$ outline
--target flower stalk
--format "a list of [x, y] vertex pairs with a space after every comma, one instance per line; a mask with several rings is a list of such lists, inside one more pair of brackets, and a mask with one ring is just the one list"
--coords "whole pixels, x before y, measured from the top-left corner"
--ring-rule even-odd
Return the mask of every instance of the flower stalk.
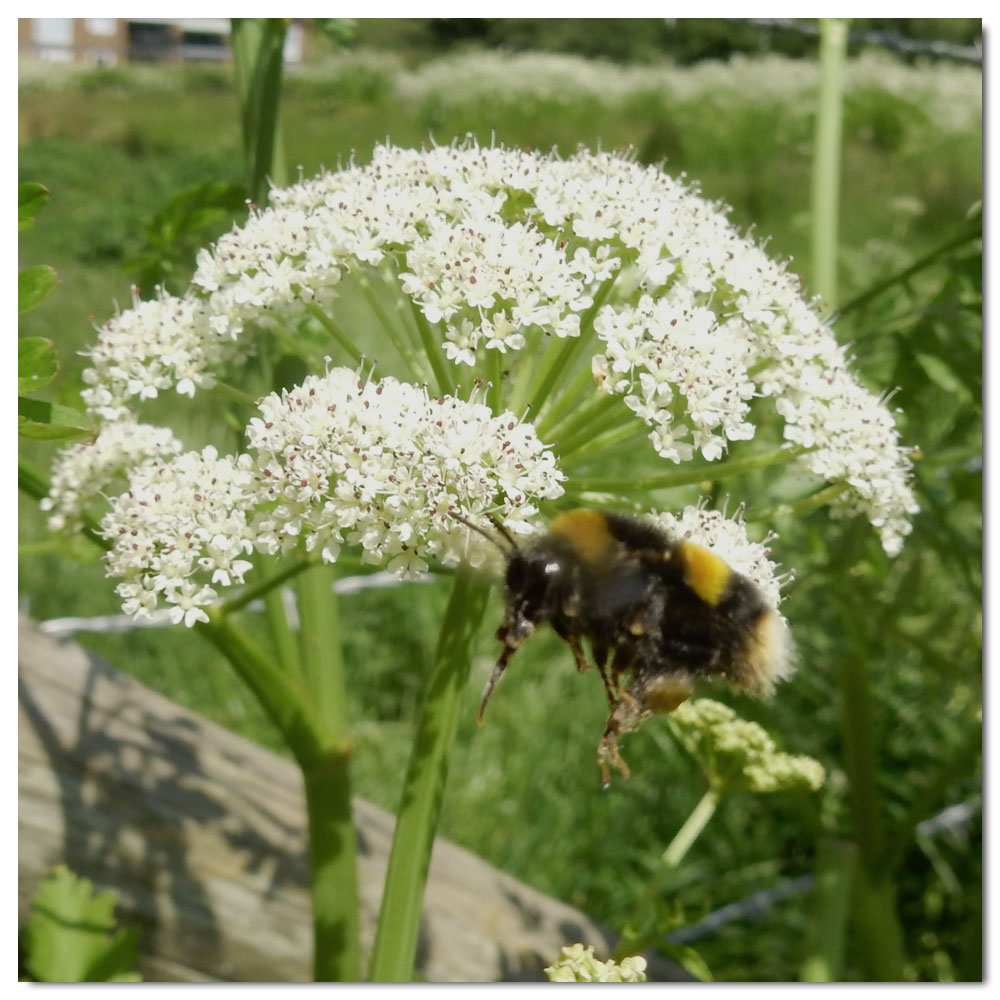
[[412, 979], [425, 881], [447, 773], [447, 762], [471, 662], [471, 656], [489, 589], [462, 571], [455, 576], [440, 634], [438, 647], [417, 720], [417, 726], [391, 850], [375, 942], [370, 962], [369, 979], [374, 982], [405, 982]]

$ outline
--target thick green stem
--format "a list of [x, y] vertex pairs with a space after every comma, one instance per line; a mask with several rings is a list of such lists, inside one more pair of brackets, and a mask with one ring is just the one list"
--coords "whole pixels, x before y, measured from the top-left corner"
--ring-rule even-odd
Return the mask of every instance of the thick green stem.
[[470, 656], [486, 602], [488, 587], [461, 573], [456, 576], [441, 631], [438, 648], [421, 707], [389, 861], [378, 926], [368, 975], [373, 982], [404, 982], [412, 980], [425, 882], [446, 778], [448, 755], [470, 666]]
[[294, 678], [289, 676], [251, 637], [217, 609], [209, 608], [210, 621], [194, 627], [224, 654], [256, 697], [278, 729], [288, 747], [303, 768], [318, 760], [325, 760], [330, 752], [350, 752], [352, 746], [347, 739], [327, 732], [306, 691]]
[[823, 296], [828, 304], [835, 305], [837, 297], [837, 259], [840, 182], [843, 69], [847, 43], [847, 23], [840, 19], [820, 19], [820, 86], [812, 180], [812, 242], [814, 291]]
[[309, 832], [310, 870], [314, 947], [314, 979], [318, 982], [354, 982], [360, 980], [360, 943], [356, 857], [357, 839], [352, 817], [349, 773], [350, 753], [332, 753], [303, 769]]
[[813, 911], [811, 924], [805, 942], [805, 956], [800, 969], [800, 980], [804, 982], [839, 982], [843, 965], [850, 908], [850, 891], [857, 850], [853, 844], [837, 841], [822, 841], [817, 852], [816, 883], [813, 892]]
[[357, 840], [351, 814], [349, 768], [352, 745], [347, 736], [349, 717], [346, 673], [343, 657], [337, 598], [332, 588], [336, 573], [331, 566], [319, 562], [297, 579], [302, 669], [306, 690], [325, 729], [336, 736], [341, 750], [303, 766], [310, 835], [311, 883], [314, 936], [314, 979], [321, 982], [356, 981], [360, 976], [359, 907], [357, 884]]
[[721, 797], [717, 789], [709, 788], [684, 823], [664, 852], [661, 859], [663, 865], [669, 868], [677, 867], [683, 859], [688, 850], [701, 833], [714, 814]]

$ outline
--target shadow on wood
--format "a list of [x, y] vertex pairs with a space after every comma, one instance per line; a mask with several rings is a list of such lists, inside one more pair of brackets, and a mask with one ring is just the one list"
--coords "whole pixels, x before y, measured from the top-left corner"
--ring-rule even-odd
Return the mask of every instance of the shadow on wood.
[[[19, 910], [23, 921], [31, 893], [57, 862], [118, 895], [118, 917], [142, 929], [142, 972], [146, 980], [288, 982], [310, 979], [311, 945], [304, 802], [298, 770], [292, 763], [184, 709], [121, 674], [74, 643], [58, 643], [22, 617], [19, 629]], [[610, 935], [576, 910], [528, 887], [453, 844], [439, 839], [435, 844], [425, 898], [418, 956], [419, 977], [434, 982], [538, 981], [563, 944], [582, 941], [604, 955], [614, 946]], [[359, 845], [362, 947], [371, 947], [394, 824], [392, 815], [362, 800], [354, 800]], [[650, 979], [689, 980], [685, 972], [651, 955]]]

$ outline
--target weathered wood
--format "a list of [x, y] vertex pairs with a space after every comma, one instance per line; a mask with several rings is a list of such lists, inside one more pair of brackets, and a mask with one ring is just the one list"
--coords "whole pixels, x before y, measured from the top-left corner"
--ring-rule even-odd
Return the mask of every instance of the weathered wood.
[[[311, 945], [303, 796], [299, 773], [290, 762], [186, 710], [119, 673], [77, 645], [54, 641], [22, 618], [19, 641], [19, 907], [23, 920], [31, 894], [53, 865], [60, 862], [118, 895], [120, 919], [142, 928], [143, 975], [150, 981], [308, 981]], [[607, 954], [613, 944], [607, 932], [573, 909], [505, 875], [456, 845], [436, 840], [425, 899], [418, 959], [419, 976], [433, 982], [537, 980], [563, 944], [582, 941]], [[371, 946], [394, 823], [390, 813], [356, 799], [363, 949]], [[654, 960], [650, 978], [687, 978], [679, 969]]]

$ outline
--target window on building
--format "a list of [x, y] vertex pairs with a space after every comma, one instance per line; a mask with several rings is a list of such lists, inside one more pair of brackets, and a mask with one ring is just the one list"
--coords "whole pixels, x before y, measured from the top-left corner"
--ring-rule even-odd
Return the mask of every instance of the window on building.
[[72, 46], [74, 37], [74, 30], [73, 19], [69, 18], [32, 18], [31, 31], [32, 40], [40, 46]]
[[86, 21], [86, 28], [89, 35], [96, 37], [114, 37], [117, 32], [117, 21], [113, 18], [87, 18]]

